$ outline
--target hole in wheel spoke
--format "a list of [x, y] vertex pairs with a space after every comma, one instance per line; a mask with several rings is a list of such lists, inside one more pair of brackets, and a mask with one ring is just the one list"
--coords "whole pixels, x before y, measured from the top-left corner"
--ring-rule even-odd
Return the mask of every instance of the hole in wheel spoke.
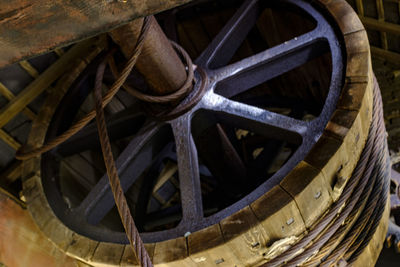
[[219, 62], [217, 56], [214, 60], [210, 62], [209, 69], [216, 69], [226, 65], [234, 63], [272, 47], [276, 46], [313, 30], [317, 25], [316, 21], [303, 11], [286, 4], [280, 3], [273, 3], [273, 1], [259, 1], [259, 5], [257, 13], [258, 17], [250, 31], [232, 56], [228, 62]]
[[[235, 79], [235, 78], [224, 80], [216, 85], [215, 92], [219, 94], [235, 101], [255, 106], [299, 120], [309, 121], [319, 116], [325, 104], [329, 90], [331, 79], [332, 67], [331, 56], [330, 52], [325, 54], [307, 62], [303, 65], [287, 72], [279, 76], [250, 88], [244, 89], [256, 81], [241, 78]], [[262, 69], [259, 74], [254, 75], [262, 77]]]
[[[280, 44], [311, 31], [316, 27], [317, 23], [309, 14], [300, 9], [279, 1], [260, 1], [250, 10], [245, 11], [249, 18], [242, 21], [236, 26], [230, 25], [235, 28], [231, 33], [223, 32], [223, 28], [233, 16], [236, 16], [244, 1], [225, 1], [217, 2], [207, 1], [194, 7], [190, 4], [185, 7], [181, 7], [175, 10], [162, 13], [158, 17], [160, 24], [167, 33], [174, 32], [168, 37], [177, 39], [188, 52], [192, 58], [197, 58], [210, 44], [218, 34], [222, 34], [226, 36], [225, 40], [214, 44], [215, 54], [209, 59], [206, 67], [212, 69], [216, 69], [240, 60], [262, 51]], [[173, 24], [165, 23], [170, 13], [176, 13], [176, 19]]]
[[[150, 232], [166, 230], [174, 228], [178, 225], [182, 218], [182, 212], [180, 202], [179, 180], [175, 156], [170, 157], [174, 152], [168, 149], [167, 153], [151, 165], [132, 187], [125, 193], [129, 205], [136, 224], [140, 232]], [[114, 207], [101, 222], [110, 228], [114, 227], [116, 231], [123, 231], [122, 225], [120, 221], [117, 209]], [[170, 143], [169, 147], [174, 147]]]
[[212, 215], [222, 210], [235, 203], [246, 196], [274, 175], [290, 158], [295, 153], [299, 146], [298, 144], [276, 139], [250, 129], [245, 126], [241, 127], [233, 124], [219, 115], [212, 112], [201, 110], [194, 117], [192, 121], [192, 130], [195, 144], [198, 152], [200, 176], [204, 211], [204, 217]]
[[[182, 47], [186, 50], [191, 57], [193, 59], [197, 58], [200, 54], [210, 43], [234, 14], [243, 2], [242, 0], [232, 0], [228, 1], [205, 1], [194, 6], [189, 3], [188, 5], [180, 7], [174, 10], [167, 11], [158, 15], [157, 18], [164, 31], [171, 40], [175, 37], [169, 34], [175, 32], [177, 39]], [[171, 13], [175, 16], [175, 23], [172, 25], [167, 25], [166, 20]]]

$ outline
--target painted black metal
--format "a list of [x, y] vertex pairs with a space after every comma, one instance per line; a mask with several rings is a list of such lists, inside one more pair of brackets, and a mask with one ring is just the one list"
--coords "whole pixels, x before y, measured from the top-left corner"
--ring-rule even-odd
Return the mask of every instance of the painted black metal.
[[[247, 0], [195, 62], [200, 67], [205, 71], [208, 77], [205, 94], [193, 108], [177, 118], [166, 122], [155, 122], [147, 121], [116, 161], [124, 189], [128, 189], [151, 163], [168, 153], [164, 150], [173, 138], [163, 130], [168, 124], [172, 129], [176, 150], [176, 158], [178, 166], [182, 215], [178, 226], [172, 229], [156, 232], [142, 233], [142, 237], [145, 242], [154, 242], [178, 237], [216, 223], [253, 202], [281, 181], [307, 154], [320, 136], [334, 109], [342, 86], [344, 68], [343, 63], [344, 56], [341, 49], [340, 40], [335, 33], [335, 25], [331, 25], [325, 17], [309, 2], [297, 0], [267, 1], [262, 5], [285, 5], [293, 7], [312, 17], [318, 26], [312, 31], [235, 63], [225, 66], [254, 24], [261, 7], [261, 1]], [[192, 132], [192, 117], [204, 111], [214, 114], [217, 121], [222, 120], [232, 125], [243, 126], [247, 129], [266, 136], [270, 136], [299, 146], [283, 167], [254, 190], [232, 205], [208, 217], [204, 216], [202, 197], [200, 185], [200, 170], [207, 172], [204, 167], [199, 166], [198, 153], [194, 140], [197, 133]], [[332, 61], [332, 72], [329, 92], [320, 115], [312, 121], [304, 121], [269, 111], [259, 107], [234, 101], [229, 98], [297, 67], [322, 54], [330, 50]], [[42, 173], [44, 188], [50, 204], [56, 214], [65, 224], [78, 233], [100, 241], [120, 243], [128, 243], [124, 233], [110, 230], [96, 225], [114, 205], [110, 190], [105, 176], [101, 178], [78, 208], [72, 210], [65, 204], [57, 184], [57, 162], [54, 152], [45, 154], [42, 161]], [[70, 146], [81, 137], [90, 138], [90, 128], [70, 142]], [[196, 127], [205, 129], [216, 121], [205, 121], [203, 125]], [[64, 147], [58, 150], [67, 154], [69, 150]], [[198, 90], [200, 81], [193, 90]], [[202, 78], [197, 74], [197, 80]]]

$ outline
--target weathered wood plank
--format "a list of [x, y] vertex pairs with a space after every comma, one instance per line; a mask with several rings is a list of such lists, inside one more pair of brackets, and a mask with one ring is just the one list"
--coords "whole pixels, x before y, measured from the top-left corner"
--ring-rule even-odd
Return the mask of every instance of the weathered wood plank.
[[52, 1], [38, 0], [25, 0], [17, 1], [10, 5], [10, 1], [0, 0], [0, 68], [6, 65], [28, 57], [43, 53], [60, 46], [64, 46], [110, 30], [126, 23], [136, 18], [155, 13], [189, 2], [191, 0], [175, 0], [161, 1], [155, 0], [107, 1], [87, 0], [89, 1], [70, 1], [56, 0]]
[[[138, 263], [135, 255], [130, 245], [125, 245], [124, 251], [120, 262], [120, 266], [123, 267], [128, 267], [139, 266], [139, 263]], [[148, 243], [146, 244], [145, 245], [146, 251], [147, 251], [151, 260], [153, 260], [153, 257], [155, 249], [155, 243]]]
[[107, 267], [118, 266], [120, 262], [115, 259], [117, 259], [121, 260], [122, 257], [124, 252], [125, 246], [121, 244], [120, 244], [101, 242], [97, 247], [94, 252], [92, 259], [89, 262], [89, 264], [99, 267]]
[[7, 144], [15, 150], [18, 150], [21, 146], [22, 145], [11, 136], [3, 130], [1, 128], [0, 130], [0, 139], [1, 139]]
[[322, 172], [304, 161], [301, 161], [282, 181], [280, 184], [294, 199], [299, 209], [307, 228], [310, 228], [330, 206], [333, 202], [331, 196], [332, 190], [329, 181]]
[[229, 266], [241, 266], [238, 260], [234, 254], [233, 256], [231, 249], [224, 245], [224, 238], [219, 223], [208, 227], [197, 232], [193, 233], [188, 236], [188, 249], [190, 258], [195, 262], [197, 266], [218, 266], [222, 267]]
[[392, 23], [380, 21], [376, 19], [364, 17], [360, 17], [361, 22], [364, 24], [367, 29], [376, 30], [393, 34], [398, 35], [400, 35], [400, 25]]
[[338, 1], [340, 0], [333, 1], [317, 0], [317, 2], [320, 2], [324, 8], [327, 8], [334, 18], [338, 25], [343, 35], [344, 35], [362, 30], [364, 30], [364, 27], [357, 15], [353, 10], [351, 6], [345, 1]]
[[19, 64], [28, 74], [35, 78], [37, 78], [39, 75], [39, 73], [28, 61], [24, 60], [22, 61], [20, 61]]
[[156, 243], [155, 246], [153, 260], [153, 264], [159, 267], [165, 267], [196, 266], [192, 260], [186, 256], [188, 256], [187, 240], [184, 236], [179, 238]]
[[[15, 98], [15, 95], [5, 86], [0, 81], [0, 94], [4, 96], [6, 99], [10, 101]], [[36, 118], [36, 114], [27, 107], [22, 110], [23, 114], [25, 114], [29, 119], [33, 120]]]
[[399, 65], [400, 63], [400, 54], [398, 53], [393, 52], [385, 50], [381, 48], [373, 46], [371, 46], [371, 51], [372, 55], [382, 58], [392, 63]]
[[242, 265], [247, 266], [258, 266], [264, 262], [263, 254], [267, 249], [270, 239], [266, 232], [257, 219], [250, 207], [248, 206], [238, 212], [224, 219], [220, 223], [222, 232], [229, 248], [232, 249], [232, 253], [236, 256]]
[[270, 238], [270, 242], [274, 242], [281, 239], [300, 235], [306, 231], [306, 227], [298, 207], [294, 200], [281, 186], [277, 185], [250, 205], [251, 208], [257, 218], [265, 230], [266, 235]]
[[95, 251], [99, 244], [99, 242], [93, 240], [89, 240], [89, 239], [78, 234], [74, 234], [71, 242], [67, 249], [66, 254], [72, 257], [77, 257], [75, 256], [79, 255], [79, 259], [88, 262], [92, 259], [93, 256]]

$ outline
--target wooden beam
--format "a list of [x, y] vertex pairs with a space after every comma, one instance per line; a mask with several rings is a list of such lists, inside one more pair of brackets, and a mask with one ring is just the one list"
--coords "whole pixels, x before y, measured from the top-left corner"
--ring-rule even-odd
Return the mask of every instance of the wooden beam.
[[[384, 9], [383, 0], [376, 0], [376, 4], [378, 15], [378, 19], [380, 23], [384, 23], [385, 17], [384, 13]], [[381, 41], [381, 45], [383, 49], [387, 50], [388, 48], [387, 36], [386, 32], [382, 32], [380, 33]]]
[[22, 145], [11, 136], [2, 129], [0, 129], [0, 139], [2, 140], [11, 147], [15, 150], [18, 150], [21, 146]]
[[86, 41], [78, 43], [73, 47], [54, 63], [46, 70], [36, 79], [32, 82], [19, 94], [14, 98], [4, 107], [0, 111], [0, 129], [5, 125], [21, 111], [35, 98], [39, 95], [46, 89], [56, 80], [60, 77], [74, 60], [82, 54], [86, 53], [90, 48], [95, 41], [94, 38]]
[[52, 49], [70, 44], [111, 30], [137, 18], [157, 13], [184, 4], [192, 0], [166, 0], [162, 1], [156, 0], [105, 1], [93, 0], [79, 1], [49, 0], [26, 0], [14, 1], [11, 5], [9, 0], [0, 0], [0, 68], [28, 57], [47, 52]]
[[7, 187], [15, 181], [21, 177], [22, 168], [23, 164], [21, 161], [14, 161], [11, 165], [6, 168], [0, 175], [0, 186]]
[[371, 46], [371, 52], [373, 56], [376, 56], [385, 59], [390, 62], [397, 65], [400, 65], [400, 54], [386, 50], [373, 46]]
[[61, 48], [57, 48], [53, 51], [60, 57], [65, 53], [63, 49]]
[[[15, 98], [15, 95], [6, 87], [0, 82], [0, 94], [4, 96], [6, 99], [10, 101]], [[22, 110], [22, 111], [29, 119], [33, 120], [36, 118], [36, 114], [27, 107]]]
[[362, 17], [360, 15], [360, 19], [364, 25], [367, 29], [377, 30], [383, 32], [389, 33], [397, 35], [400, 35], [400, 25], [386, 22], [380, 21], [372, 18]]
[[31, 76], [35, 78], [37, 78], [39, 76], [39, 72], [27, 61], [25, 60], [23, 60], [19, 62], [19, 65]]
[[359, 16], [363, 17], [364, 15], [364, 9], [363, 5], [362, 0], [356, 0], [356, 3], [357, 11], [359, 15]]

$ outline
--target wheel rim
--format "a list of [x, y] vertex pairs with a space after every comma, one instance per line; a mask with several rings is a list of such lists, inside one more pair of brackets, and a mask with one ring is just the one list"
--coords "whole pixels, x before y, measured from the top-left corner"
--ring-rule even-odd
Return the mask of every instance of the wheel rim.
[[[343, 58], [339, 40], [327, 19], [309, 3], [298, 1], [279, 1], [282, 3], [295, 6], [315, 19], [317, 26], [312, 31], [235, 63], [226, 65], [241, 42], [233, 43], [232, 38], [244, 39], [251, 27], [242, 23], [259, 12], [258, 1], [246, 1], [223, 29], [196, 61], [197, 66], [204, 70], [208, 77], [205, 94], [201, 100], [189, 111], [177, 118], [164, 123], [145, 120], [140, 112], [127, 112], [128, 121], [144, 126], [140, 129], [130, 129], [137, 134], [117, 159], [117, 165], [121, 170], [121, 184], [128, 189], [140, 175], [129, 176], [133, 170], [144, 170], [147, 166], [141, 163], [148, 161], [155, 163], [164, 158], [175, 158], [171, 138], [175, 138], [177, 164], [179, 176], [182, 219], [177, 227], [163, 231], [141, 234], [145, 242], [155, 242], [178, 237], [205, 228], [238, 211], [254, 201], [277, 184], [304, 158], [321, 135], [335, 107], [343, 81]], [[208, 125], [212, 125], [220, 121], [267, 136], [275, 135], [278, 139], [296, 143], [298, 147], [290, 158], [276, 173], [239, 200], [208, 217], [204, 217], [200, 179], [200, 170], [195, 141], [197, 132], [204, 132]], [[322, 109], [318, 117], [308, 122], [296, 119], [266, 110], [262, 108], [229, 99], [253, 87], [299, 66], [313, 58], [325, 53], [328, 47], [331, 53], [332, 63], [332, 73], [329, 91]], [[49, 203], [56, 214], [66, 225], [78, 233], [100, 241], [119, 243], [128, 243], [125, 234], [93, 225], [114, 206], [106, 175], [101, 178], [79, 207], [71, 209], [65, 203], [56, 180], [57, 170], [50, 166], [57, 166], [57, 155], [73, 153], [66, 148], [75, 142], [72, 141], [54, 151], [43, 156], [42, 161], [42, 176], [43, 186]], [[46, 138], [56, 135], [60, 129], [57, 125], [60, 121], [54, 120]], [[201, 118], [195, 127], [192, 122], [205, 113], [212, 114], [213, 119], [205, 123]], [[148, 158], [144, 156], [150, 150], [159, 151]], [[196, 80], [202, 81], [201, 75], [196, 72]], [[200, 88], [201, 81], [195, 85]], [[242, 91], [235, 91], [236, 87]], [[171, 126], [172, 132], [167, 129]]]

